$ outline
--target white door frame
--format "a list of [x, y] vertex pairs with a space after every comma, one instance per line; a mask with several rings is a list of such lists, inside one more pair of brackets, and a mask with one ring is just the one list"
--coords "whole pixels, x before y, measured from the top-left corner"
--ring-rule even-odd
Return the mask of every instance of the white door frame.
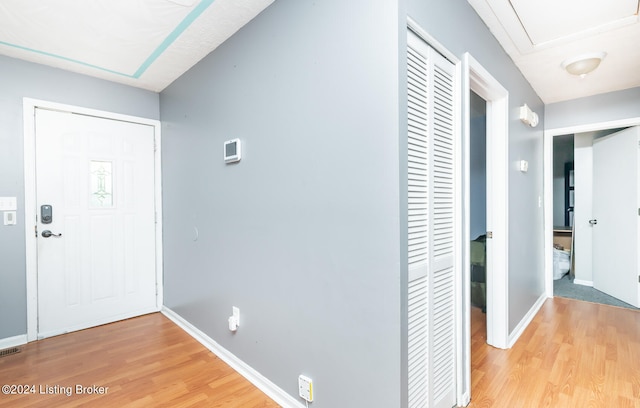
[[159, 312], [163, 304], [162, 233], [162, 202], [161, 179], [161, 128], [160, 121], [109, 112], [56, 103], [28, 98], [23, 98], [24, 147], [25, 216], [26, 273], [27, 311], [27, 342], [37, 340], [38, 303], [37, 282], [37, 239], [35, 232], [37, 208], [36, 197], [36, 165], [35, 148], [36, 144], [35, 123], [35, 114], [36, 108], [41, 108], [104, 118], [153, 126], [155, 150], [154, 157], [155, 193], [156, 227], [155, 236], [156, 258], [156, 307]]
[[563, 135], [589, 132], [610, 129], [635, 126], [640, 126], [640, 117], [632, 117], [634, 118], [588, 124], [571, 126], [562, 128], [548, 129], [544, 131], [544, 215], [544, 219], [545, 225], [544, 229], [545, 265], [545, 295], [550, 298], [553, 297], [553, 137]]
[[[487, 325], [487, 343], [495, 347], [505, 349], [509, 347], [508, 316], [508, 198], [508, 168], [509, 164], [508, 149], [508, 91], [467, 52], [463, 58], [463, 120], [464, 126], [463, 139], [464, 157], [463, 161], [464, 187], [464, 227], [463, 236], [464, 254], [463, 283], [465, 288], [464, 303], [465, 310], [469, 310], [470, 302], [470, 221], [470, 91], [474, 91], [487, 102], [487, 171], [486, 175], [487, 185], [487, 231], [492, 232], [494, 238], [486, 238], [492, 240], [487, 257], [491, 262], [487, 271], [486, 299]], [[465, 326], [466, 332], [464, 338], [467, 342], [465, 353], [465, 359], [470, 362], [470, 318], [467, 311]]]
[[461, 72], [462, 110], [462, 197], [462, 222], [461, 241], [462, 253], [460, 269], [462, 273], [460, 285], [463, 297], [459, 303], [458, 318], [460, 322], [459, 352], [461, 356], [458, 366], [458, 382], [461, 386], [458, 395], [458, 405], [465, 406], [470, 402], [471, 392], [471, 359], [470, 296], [470, 130], [471, 113], [470, 108], [470, 94], [472, 90], [486, 101], [487, 117], [487, 208], [487, 230], [493, 233], [491, 252], [486, 258], [492, 261], [491, 268], [487, 270], [487, 302], [486, 306], [487, 318], [487, 343], [498, 348], [508, 349], [508, 181], [508, 91], [469, 54], [464, 53]]

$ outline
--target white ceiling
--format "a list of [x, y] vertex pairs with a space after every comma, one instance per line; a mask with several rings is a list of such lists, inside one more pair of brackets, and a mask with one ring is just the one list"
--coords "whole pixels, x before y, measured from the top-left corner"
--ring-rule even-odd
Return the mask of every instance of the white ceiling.
[[[273, 0], [1, 0], [0, 5], [0, 54], [56, 67], [159, 92], [271, 4]], [[638, 17], [639, 0], [468, 0], [545, 103], [549, 103], [640, 86], [640, 21]], [[562, 61], [580, 54], [605, 51], [607, 56], [598, 69], [583, 79], [570, 75], [561, 68]]]
[[0, 5], [0, 54], [81, 73], [157, 92], [162, 90], [271, 4], [273, 0], [48, 0], [1, 0]]
[[[640, 86], [640, 37], [639, 0], [468, 0], [538, 94], [545, 103], [557, 102]], [[606, 56], [598, 69], [582, 78], [568, 74], [562, 67], [562, 62], [566, 59], [593, 52], [607, 52]]]

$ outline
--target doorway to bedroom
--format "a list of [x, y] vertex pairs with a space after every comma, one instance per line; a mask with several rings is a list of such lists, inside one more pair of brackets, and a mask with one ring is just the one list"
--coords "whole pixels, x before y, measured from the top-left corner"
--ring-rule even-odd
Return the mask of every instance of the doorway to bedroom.
[[472, 342], [486, 343], [487, 339], [486, 321], [487, 305], [487, 254], [486, 250], [487, 212], [486, 187], [487, 163], [486, 159], [487, 115], [486, 101], [474, 92], [470, 90], [470, 138], [469, 143], [470, 191], [470, 286], [471, 308], [470, 312], [471, 320], [471, 336]]
[[[636, 194], [626, 188], [619, 190], [616, 180], [623, 179], [633, 188], [637, 183], [629, 182], [637, 171], [634, 164], [637, 160], [637, 130], [614, 127], [610, 129], [555, 135], [553, 139], [552, 197], [553, 207], [553, 295], [622, 307], [637, 309], [634, 305], [637, 300], [637, 267], [616, 267], [615, 262], [623, 262], [626, 254], [635, 254], [637, 232], [632, 232], [628, 239], [621, 239], [622, 229], [628, 225], [633, 225], [636, 220]], [[614, 206], [603, 207], [601, 200], [610, 200]], [[613, 253], [629, 243], [629, 247], [618, 255]], [[628, 200], [617, 196], [618, 192], [629, 194]], [[607, 243], [617, 241], [613, 250], [606, 247]], [[610, 169], [614, 169], [604, 182], [600, 181]], [[602, 193], [603, 185], [607, 188], [614, 187], [607, 193]], [[626, 164], [631, 165], [626, 171], [620, 167]], [[618, 215], [623, 216], [625, 221], [614, 219]], [[603, 154], [603, 146], [610, 149]], [[627, 290], [632, 294], [625, 297]], [[622, 208], [628, 203], [628, 209]]]

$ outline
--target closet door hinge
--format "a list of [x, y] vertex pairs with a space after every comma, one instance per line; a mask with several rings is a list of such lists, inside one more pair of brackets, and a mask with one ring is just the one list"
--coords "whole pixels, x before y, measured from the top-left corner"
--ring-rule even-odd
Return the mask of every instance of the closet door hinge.
[[488, 238], [493, 238], [493, 234], [492, 231], [487, 231], [486, 236]]

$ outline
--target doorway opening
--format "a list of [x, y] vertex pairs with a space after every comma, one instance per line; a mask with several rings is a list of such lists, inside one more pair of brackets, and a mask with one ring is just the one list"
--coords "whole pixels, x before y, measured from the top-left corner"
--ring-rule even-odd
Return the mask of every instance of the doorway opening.
[[[620, 300], [625, 289], [620, 290], [616, 282], [610, 281], [624, 281], [624, 274], [616, 279], [609, 279], [619, 268], [613, 268], [614, 261], [622, 260], [626, 253], [635, 251], [625, 251], [619, 256], [613, 256], [611, 250], [605, 250], [605, 245], [597, 244], [594, 240], [603, 239], [602, 234], [607, 229], [597, 224], [596, 218], [613, 217], [593, 208], [603, 200], [607, 200], [616, 193], [615, 189], [609, 194], [596, 193], [602, 190], [596, 176], [602, 176], [611, 167], [617, 167], [615, 177], [605, 182], [606, 186], [620, 178], [618, 173], [623, 170], [607, 161], [630, 163], [633, 168], [636, 158], [621, 159], [626, 154], [634, 154], [635, 140], [626, 142], [631, 148], [604, 157], [598, 154], [603, 144], [614, 142], [617, 145], [626, 143], [619, 138], [632, 137], [629, 133], [617, 134], [625, 128], [612, 128], [593, 131], [556, 135], [552, 139], [553, 177], [552, 193], [553, 211], [553, 295], [598, 303], [630, 308], [635, 306]], [[628, 200], [618, 200], [614, 213], [618, 213], [626, 201], [631, 201], [629, 222], [619, 222], [615, 229], [617, 235], [621, 234], [620, 229], [635, 219], [635, 198]], [[606, 261], [598, 263], [597, 252], [606, 252]], [[614, 246], [615, 251], [628, 240], [638, 240], [632, 232], [630, 238]], [[636, 275], [628, 277], [629, 283], [623, 286], [632, 289]], [[634, 178], [632, 174], [628, 174], [624, 177], [630, 180]], [[636, 301], [636, 296], [631, 295], [629, 301]], [[607, 276], [599, 279], [603, 272]], [[605, 242], [617, 240], [609, 238]], [[617, 139], [610, 142], [610, 138]]]
[[486, 191], [487, 183], [486, 138], [487, 118], [486, 101], [474, 92], [470, 90], [470, 132], [469, 136], [470, 174], [470, 260], [471, 331], [473, 340], [486, 342], [486, 303], [487, 263], [486, 242], [487, 222]]
[[462, 144], [463, 154], [463, 164], [461, 169], [463, 177], [463, 229], [462, 234], [463, 257], [462, 294], [460, 319], [462, 323], [460, 341], [462, 358], [459, 366], [461, 379], [459, 383], [464, 385], [459, 397], [459, 405], [467, 405], [471, 397], [471, 242], [479, 236], [472, 236], [471, 191], [474, 175], [471, 166], [471, 131], [472, 121], [471, 104], [472, 92], [485, 103], [484, 109], [486, 116], [484, 128], [486, 132], [485, 149], [485, 221], [484, 225], [474, 226], [473, 233], [477, 233], [479, 228], [484, 229], [486, 233], [485, 247], [486, 329], [486, 343], [495, 347], [505, 349], [510, 346], [508, 327], [508, 141], [508, 91], [467, 52], [463, 60], [463, 122], [465, 127]]
[[487, 135], [487, 102], [476, 93], [470, 90], [470, 109], [469, 160], [470, 198], [470, 283], [470, 327], [472, 358], [474, 350], [487, 342], [487, 265], [491, 263], [487, 261], [486, 243], [487, 223], [487, 197], [486, 193], [487, 181], [486, 139]]
[[[508, 170], [508, 92], [476, 61], [468, 54], [464, 54], [468, 69], [468, 94], [467, 106], [470, 106], [471, 91], [486, 102], [485, 106], [486, 118], [486, 136], [485, 187], [486, 211], [485, 225], [486, 231], [486, 295], [487, 343], [498, 348], [508, 348], [508, 304], [507, 300], [508, 276], [507, 272], [508, 256]], [[469, 113], [466, 121], [468, 125], [465, 144], [465, 205], [467, 209], [465, 213], [465, 268], [467, 272], [465, 282], [471, 282], [470, 241], [476, 238], [471, 232], [471, 191], [472, 175], [470, 166], [471, 140], [471, 121]]]
[[[579, 173], [592, 172], [592, 167], [584, 170], [579, 162], [593, 160], [593, 153], [591, 148], [595, 134], [611, 133], [614, 129], [618, 129], [640, 125], [640, 117], [626, 119], [545, 130], [544, 157], [545, 244], [545, 285], [547, 297], [554, 297], [554, 256], [553, 252], [554, 246], [554, 161], [555, 139], [564, 135], [574, 135], [574, 161], [575, 190], [574, 195], [575, 205], [573, 227], [574, 231], [575, 275], [574, 282], [586, 287], [593, 286], [592, 259], [583, 256], [591, 253], [592, 241], [590, 237], [593, 231], [589, 222], [591, 218], [591, 211], [588, 207], [592, 204], [591, 199], [580, 198], [584, 192], [587, 196], [593, 196], [592, 184], [590, 180], [581, 189]], [[585, 245], [584, 250], [581, 245]]]

